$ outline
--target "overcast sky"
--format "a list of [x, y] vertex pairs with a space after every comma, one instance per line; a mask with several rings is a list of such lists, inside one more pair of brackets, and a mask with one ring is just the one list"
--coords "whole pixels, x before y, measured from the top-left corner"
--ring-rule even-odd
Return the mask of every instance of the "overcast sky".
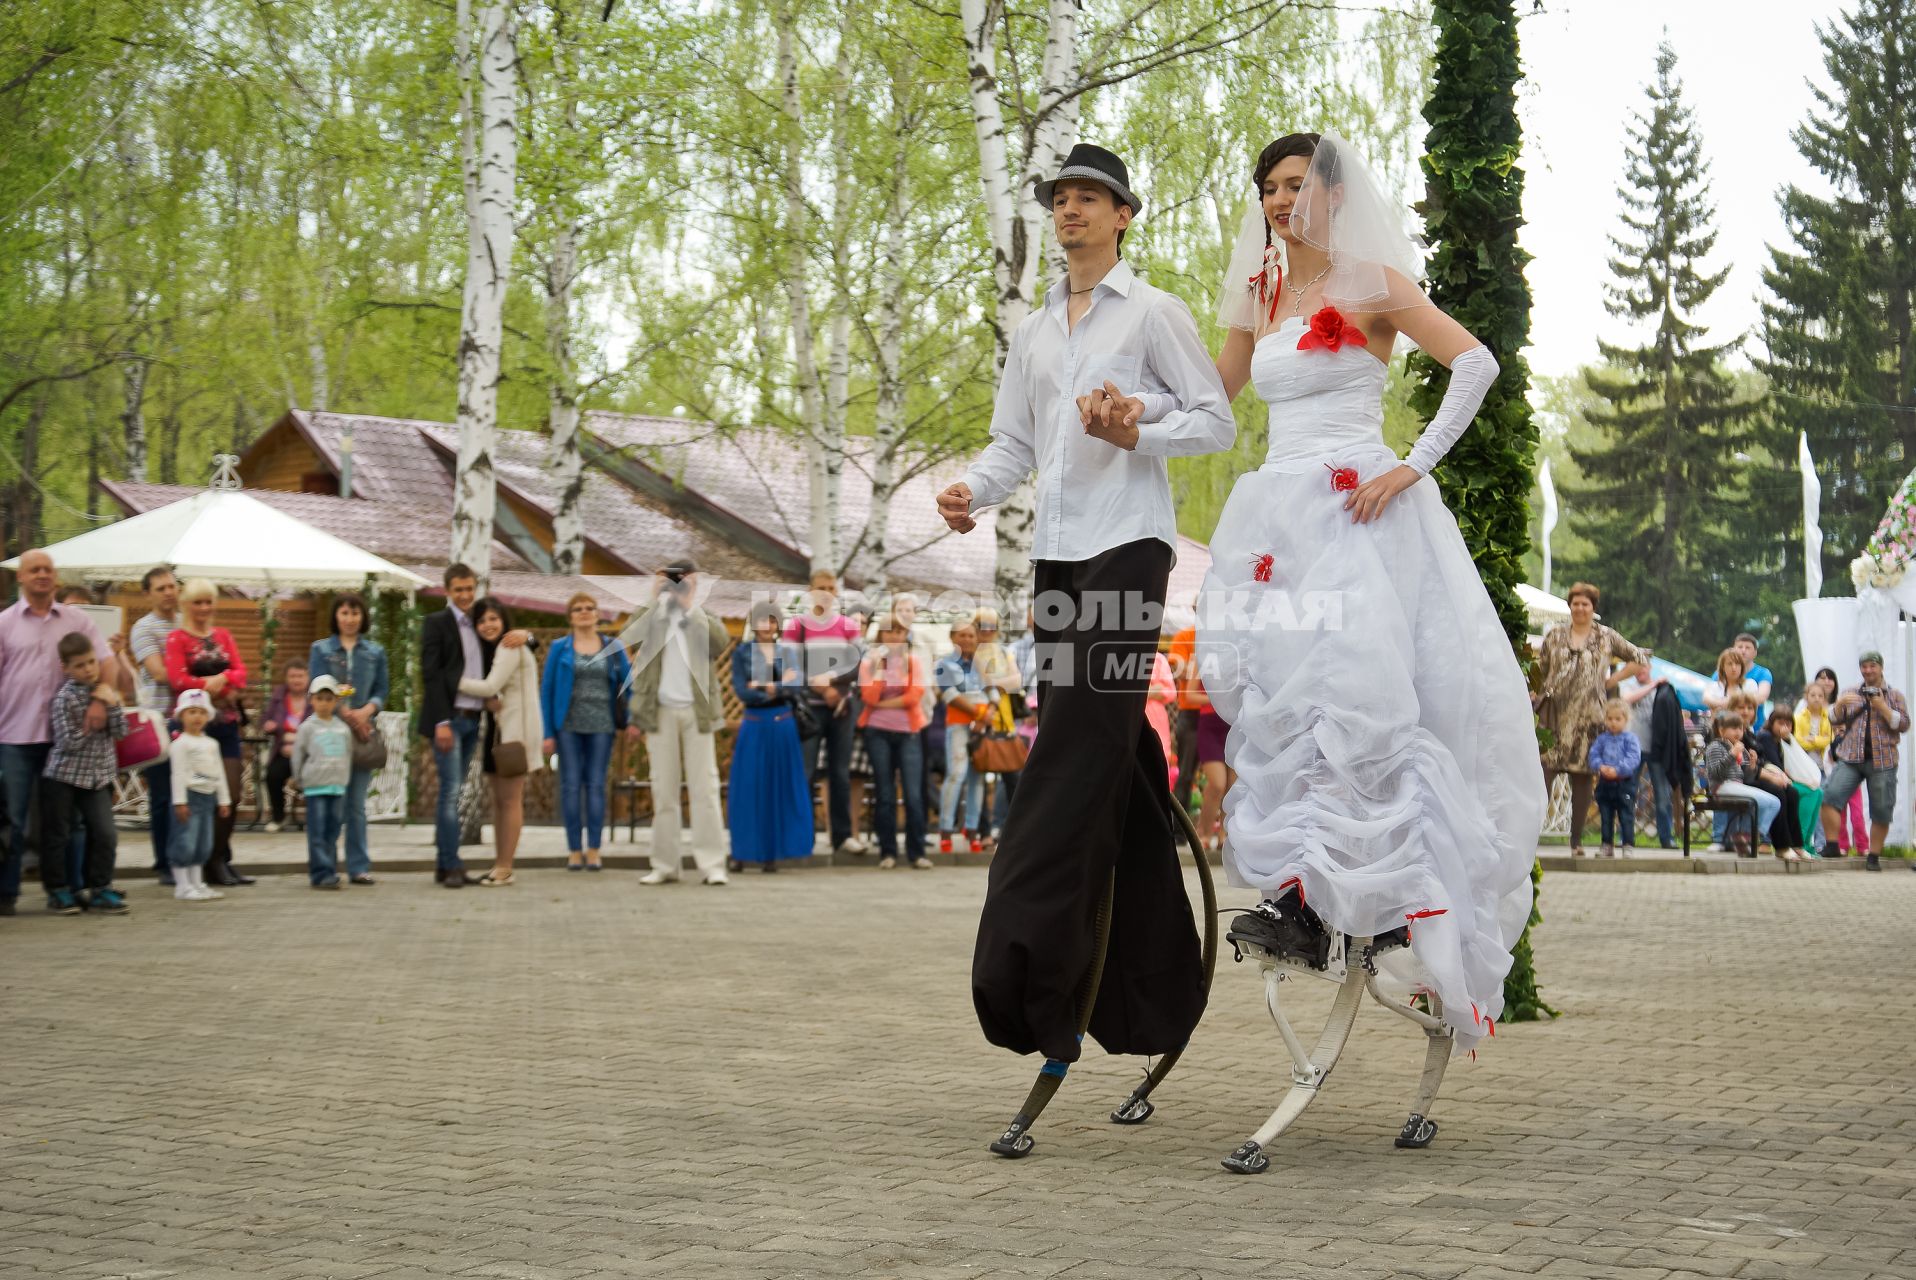
[[1818, 190], [1824, 186], [1789, 142], [1812, 103], [1807, 77], [1823, 78], [1815, 26], [1832, 20], [1842, 8], [1835, 0], [1545, 0], [1544, 11], [1521, 22], [1522, 53], [1527, 82], [1521, 89], [1527, 179], [1523, 244], [1536, 258], [1527, 271], [1535, 299], [1530, 360], [1537, 373], [1558, 374], [1597, 358], [1596, 338], [1624, 339], [1630, 332], [1603, 310], [1610, 234], [1619, 228], [1615, 190], [1622, 176], [1626, 122], [1647, 100], [1642, 89], [1654, 77], [1656, 49], [1666, 30], [1676, 51], [1686, 99], [1695, 112], [1711, 177], [1719, 237], [1710, 266], [1732, 266], [1732, 272], [1702, 316], [1717, 341], [1756, 326], [1765, 245], [1784, 239], [1775, 194], [1788, 181]]

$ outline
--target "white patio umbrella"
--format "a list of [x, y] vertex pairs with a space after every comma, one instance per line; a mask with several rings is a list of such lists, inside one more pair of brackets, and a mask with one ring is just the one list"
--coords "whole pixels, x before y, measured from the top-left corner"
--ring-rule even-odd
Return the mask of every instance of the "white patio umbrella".
[[1518, 583], [1514, 589], [1532, 624], [1540, 629], [1556, 622], [1567, 621], [1571, 615], [1569, 604], [1564, 599], [1524, 583]]
[[[182, 580], [201, 576], [221, 585], [263, 587], [274, 590], [345, 590], [361, 587], [370, 575], [375, 588], [412, 591], [427, 585], [426, 579], [236, 490], [210, 489], [178, 502], [119, 521], [46, 548], [62, 580], [136, 581], [157, 565], [169, 565]], [[17, 570], [18, 556], [0, 566]]]

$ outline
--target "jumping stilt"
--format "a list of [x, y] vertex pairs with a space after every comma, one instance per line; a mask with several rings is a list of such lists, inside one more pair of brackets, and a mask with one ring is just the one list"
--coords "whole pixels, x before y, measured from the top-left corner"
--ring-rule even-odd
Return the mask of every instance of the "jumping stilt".
[[[1023, 1105], [1008, 1127], [989, 1147], [992, 1152], [1006, 1158], [1021, 1158], [1030, 1153], [1036, 1143], [1028, 1131], [1060, 1087], [1070, 1064], [1056, 1059], [1047, 1059]], [[1080, 1042], [1087, 1031], [1100, 983], [1108, 946], [1115, 874], [1109, 881], [1095, 919], [1093, 960], [1080, 985], [1080, 1014], [1077, 1032]]]
[[[1202, 903], [1202, 916], [1204, 924], [1202, 962], [1207, 1003], [1211, 983], [1214, 975], [1218, 948], [1217, 909], [1215, 881], [1199, 834], [1188, 813], [1172, 799], [1171, 808], [1197, 866]], [[1138, 1086], [1110, 1116], [1111, 1122], [1124, 1125], [1141, 1124], [1153, 1114], [1155, 1107], [1149, 1100], [1150, 1093], [1165, 1079], [1181, 1057], [1186, 1046], [1182, 1046], [1162, 1056]]]
[[1366, 982], [1370, 993], [1377, 1003], [1417, 1024], [1427, 1036], [1427, 1050], [1425, 1066], [1408, 1118], [1393, 1145], [1400, 1148], [1419, 1149], [1429, 1146], [1437, 1131], [1437, 1123], [1428, 1118], [1452, 1053], [1455, 1033], [1441, 1018], [1443, 1006], [1439, 997], [1432, 993], [1428, 996], [1431, 1011], [1425, 1012], [1390, 999], [1379, 990], [1373, 973]]
[[[1216, 883], [1199, 835], [1190, 817], [1167, 792], [1165, 799], [1198, 867], [1203, 921], [1202, 984], [1207, 1000], [1214, 976], [1218, 947]], [[1065, 1080], [1069, 1063], [1049, 1058], [1040, 1070], [1028, 1096], [1009, 1126], [990, 1146], [991, 1152], [1007, 1158], [1020, 1158], [1030, 1153], [1036, 1143], [1029, 1130]], [[1109, 937], [1115, 875], [1096, 917], [1094, 960], [1080, 987], [1080, 1016], [1078, 1031], [1080, 1042], [1086, 1033], [1100, 985]], [[1131, 1125], [1143, 1123], [1156, 1110], [1149, 1095], [1165, 1079], [1181, 1057], [1186, 1044], [1161, 1056], [1145, 1077], [1110, 1117], [1113, 1123]]]

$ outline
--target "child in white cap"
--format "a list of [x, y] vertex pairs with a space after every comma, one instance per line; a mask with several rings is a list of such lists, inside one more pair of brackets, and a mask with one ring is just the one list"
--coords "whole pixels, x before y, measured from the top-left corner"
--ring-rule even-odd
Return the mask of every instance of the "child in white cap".
[[231, 796], [218, 743], [203, 733], [215, 710], [205, 690], [192, 689], [181, 692], [174, 711], [182, 730], [168, 748], [175, 819], [168, 859], [175, 871], [175, 898], [191, 901], [221, 899], [224, 895], [206, 884], [203, 870], [212, 852], [215, 818], [230, 814]]
[[351, 730], [336, 714], [340, 687], [332, 676], [321, 676], [309, 686], [308, 699], [313, 715], [302, 721], [295, 736], [292, 759], [292, 784], [305, 795], [309, 882], [314, 889], [336, 890], [342, 887], [337, 869], [337, 841], [343, 823], [345, 796], [351, 778], [353, 737]]

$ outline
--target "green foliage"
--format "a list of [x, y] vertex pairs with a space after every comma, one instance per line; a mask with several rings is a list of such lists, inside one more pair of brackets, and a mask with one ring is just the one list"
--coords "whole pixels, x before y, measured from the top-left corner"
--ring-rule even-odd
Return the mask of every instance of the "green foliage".
[[1530, 937], [1531, 929], [1543, 922], [1540, 907], [1542, 879], [1541, 861], [1532, 863], [1531, 876], [1533, 895], [1533, 906], [1524, 931], [1512, 953], [1512, 966], [1506, 976], [1504, 988], [1505, 1004], [1503, 1020], [1507, 1022], [1541, 1021], [1558, 1017], [1560, 1012], [1542, 999], [1534, 965], [1534, 955]]
[[[1520, 147], [1514, 88], [1519, 76], [1517, 24], [1511, 0], [1437, 0], [1432, 10], [1438, 29], [1433, 90], [1423, 114], [1430, 126], [1422, 165], [1428, 194], [1420, 205], [1433, 251], [1428, 272], [1431, 298], [1488, 346], [1502, 368], [1470, 431], [1466, 432], [1435, 473], [1513, 645], [1522, 645], [1527, 627], [1513, 588], [1524, 579], [1523, 557], [1528, 545], [1527, 495], [1531, 487], [1537, 434], [1528, 397], [1529, 371], [1521, 352], [1528, 340], [1531, 298], [1523, 269], [1531, 257], [1516, 244], [1522, 217], [1523, 172], [1516, 163]], [[1412, 392], [1412, 407], [1427, 420], [1436, 411], [1449, 380], [1447, 371], [1420, 353], [1411, 360], [1423, 383]]]
[[1806, 432], [1822, 481], [1825, 592], [1840, 594], [1847, 588], [1849, 559], [1859, 553], [1916, 457], [1916, 188], [1916, 152], [1909, 143], [1916, 120], [1916, 10], [1904, 0], [1859, 0], [1818, 30], [1829, 88], [1815, 88], [1816, 107], [1793, 135], [1797, 150], [1823, 180], [1815, 191], [1790, 183], [1779, 198], [1791, 245], [1772, 247], [1762, 330], [1768, 357], [1758, 363], [1772, 381], [1779, 427], [1792, 449], [1798, 432]]
[[1775, 439], [1762, 399], [1721, 366], [1736, 344], [1710, 345], [1690, 317], [1708, 301], [1728, 273], [1703, 267], [1716, 239], [1702, 145], [1676, 73], [1676, 53], [1664, 44], [1646, 105], [1629, 126], [1621, 235], [1614, 236], [1609, 313], [1651, 331], [1641, 345], [1599, 343], [1608, 365], [1587, 375], [1589, 421], [1596, 438], [1568, 449], [1580, 478], [1563, 484], [1570, 521], [1584, 538], [1583, 554], [1563, 557], [1566, 578], [1587, 578], [1603, 588], [1606, 620], [1631, 639], [1685, 666], [1707, 670], [1728, 640], [1745, 627], [1765, 583], [1777, 579], [1795, 539], [1760, 493], [1788, 490], [1793, 480], [1784, 443]]
[[[1430, 297], [1489, 347], [1502, 368], [1470, 431], [1466, 432], [1435, 473], [1514, 647], [1523, 652], [1528, 628], [1514, 589], [1524, 579], [1523, 558], [1528, 546], [1528, 507], [1537, 437], [1528, 396], [1529, 370], [1521, 353], [1528, 340], [1531, 300], [1523, 269], [1530, 257], [1516, 243], [1522, 217], [1523, 172], [1516, 164], [1520, 143], [1514, 88], [1520, 75], [1517, 24], [1512, 0], [1437, 0], [1432, 11], [1438, 28], [1433, 89], [1423, 115], [1430, 126], [1423, 163], [1428, 193], [1421, 206], [1433, 251], [1429, 269]], [[1505, 984], [1506, 1020], [1531, 1020], [1551, 1013], [1538, 994], [1527, 927], [1516, 948]], [[1448, 371], [1419, 352], [1412, 360], [1423, 381], [1412, 392], [1412, 406], [1428, 421], [1448, 384]]]

